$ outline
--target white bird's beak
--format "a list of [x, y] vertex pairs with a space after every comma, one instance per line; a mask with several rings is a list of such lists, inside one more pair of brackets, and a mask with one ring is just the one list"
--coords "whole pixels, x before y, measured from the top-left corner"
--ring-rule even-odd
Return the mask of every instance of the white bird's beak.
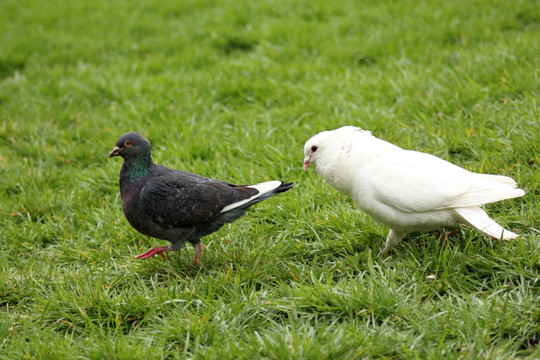
[[310, 165], [311, 157], [312, 156], [306, 156], [304, 159], [304, 163], [303, 167], [304, 171], [308, 169]]

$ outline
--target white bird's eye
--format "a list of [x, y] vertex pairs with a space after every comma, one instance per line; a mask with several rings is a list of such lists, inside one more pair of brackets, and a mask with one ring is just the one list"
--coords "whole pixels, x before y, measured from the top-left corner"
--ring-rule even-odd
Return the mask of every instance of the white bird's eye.
[[316, 152], [318, 148], [318, 147], [314, 145], [314, 146], [311, 147], [311, 151], [314, 152]]

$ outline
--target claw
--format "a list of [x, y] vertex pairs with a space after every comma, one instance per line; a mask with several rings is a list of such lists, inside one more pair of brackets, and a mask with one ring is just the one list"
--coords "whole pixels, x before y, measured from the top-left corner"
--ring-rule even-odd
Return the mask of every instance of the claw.
[[164, 252], [168, 251], [172, 251], [170, 246], [165, 246], [163, 247], [159, 247], [153, 248], [149, 250], [142, 254], [135, 256], [136, 259], [140, 259], [145, 260], [159, 254], [161, 256], [166, 260], [167, 258]]
[[447, 234], [442, 231], [442, 230], [443, 229], [439, 230], [440, 240], [441, 243], [445, 242], [446, 240], [447, 239], [456, 234], [459, 232], [459, 229], [454, 230]]

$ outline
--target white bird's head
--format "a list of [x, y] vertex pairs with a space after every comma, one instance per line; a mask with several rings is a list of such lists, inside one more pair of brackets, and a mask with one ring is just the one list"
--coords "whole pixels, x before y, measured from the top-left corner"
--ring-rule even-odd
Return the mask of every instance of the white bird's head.
[[324, 162], [327, 162], [344, 150], [346, 151], [345, 146], [350, 143], [350, 139], [361, 132], [371, 134], [369, 132], [357, 127], [351, 126], [346, 126], [335, 130], [325, 131], [314, 136], [307, 141], [304, 146], [304, 153], [305, 155], [303, 169], [307, 170], [311, 164], [319, 165]]

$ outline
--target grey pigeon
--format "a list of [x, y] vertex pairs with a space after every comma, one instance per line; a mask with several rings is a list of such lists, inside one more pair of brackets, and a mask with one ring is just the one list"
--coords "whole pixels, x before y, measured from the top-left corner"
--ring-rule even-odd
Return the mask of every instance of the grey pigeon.
[[120, 174], [120, 191], [124, 215], [130, 224], [142, 234], [161, 239], [171, 241], [172, 245], [153, 248], [135, 258], [146, 259], [158, 254], [165, 258], [164, 252], [177, 250], [183, 247], [186, 242], [190, 242], [195, 250], [195, 261], [198, 262], [202, 251], [201, 237], [215, 232], [226, 223], [231, 223], [243, 215], [249, 207], [276, 194], [289, 190], [294, 184], [280, 181], [272, 181], [251, 185], [236, 185], [221, 181], [209, 179], [193, 173], [170, 169], [164, 166], [154, 164], [152, 160], [150, 142], [138, 132], [129, 132], [120, 137], [109, 157], [122, 156], [124, 161]]

